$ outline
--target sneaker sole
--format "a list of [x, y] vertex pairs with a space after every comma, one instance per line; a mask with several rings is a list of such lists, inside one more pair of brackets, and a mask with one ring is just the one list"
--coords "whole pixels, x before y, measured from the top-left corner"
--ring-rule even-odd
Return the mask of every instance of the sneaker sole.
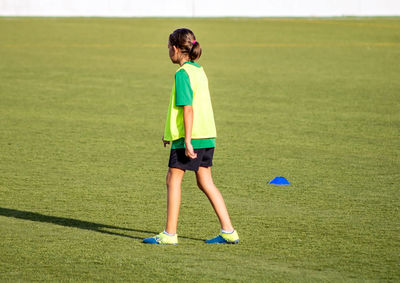
[[205, 242], [207, 244], [238, 244], [240, 240], [238, 240], [240, 239], [236, 240], [232, 242], [233, 241], [218, 242], [211, 243]]

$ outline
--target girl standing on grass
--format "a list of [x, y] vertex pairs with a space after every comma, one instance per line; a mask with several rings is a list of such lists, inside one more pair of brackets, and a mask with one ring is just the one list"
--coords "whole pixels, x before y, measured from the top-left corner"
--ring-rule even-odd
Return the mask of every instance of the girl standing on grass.
[[172, 141], [169, 163], [169, 168], [166, 179], [167, 191], [167, 218], [165, 230], [156, 236], [144, 239], [143, 243], [156, 244], [178, 244], [178, 239], [176, 234], [181, 197], [181, 183], [186, 170], [195, 171], [198, 186], [206, 195], [210, 201], [218, 217], [221, 227], [221, 233], [216, 237], [204, 242], [209, 243], [228, 243], [233, 244], [239, 242], [239, 238], [231, 223], [229, 215], [223, 198], [213, 181], [211, 171], [212, 161], [215, 145], [216, 131], [207, 78], [203, 68], [195, 61], [200, 58], [202, 50], [192, 31], [185, 28], [175, 30], [170, 36], [168, 44], [169, 54], [172, 63], [181, 65], [175, 74], [175, 82], [172, 90], [163, 140], [164, 147]]

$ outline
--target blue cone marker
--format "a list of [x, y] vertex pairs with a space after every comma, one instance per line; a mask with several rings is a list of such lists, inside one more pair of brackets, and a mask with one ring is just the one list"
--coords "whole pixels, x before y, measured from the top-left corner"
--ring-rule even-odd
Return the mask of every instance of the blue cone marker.
[[268, 184], [279, 185], [290, 185], [290, 183], [286, 178], [282, 177], [275, 177], [275, 178], [268, 183]]

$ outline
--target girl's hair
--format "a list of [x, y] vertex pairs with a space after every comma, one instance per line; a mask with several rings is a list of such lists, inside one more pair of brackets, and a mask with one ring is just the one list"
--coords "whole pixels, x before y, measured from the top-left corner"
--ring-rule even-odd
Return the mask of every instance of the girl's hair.
[[187, 54], [188, 54], [190, 60], [193, 61], [199, 59], [202, 53], [202, 50], [200, 44], [196, 40], [194, 33], [190, 30], [186, 28], [176, 29], [173, 33], [170, 34], [169, 39], [169, 43], [171, 46], [175, 46], [180, 49], [182, 53]]

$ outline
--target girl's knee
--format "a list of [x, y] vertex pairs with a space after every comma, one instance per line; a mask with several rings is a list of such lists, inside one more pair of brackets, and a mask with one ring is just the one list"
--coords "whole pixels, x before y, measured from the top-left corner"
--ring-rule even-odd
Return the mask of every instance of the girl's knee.
[[197, 185], [199, 189], [203, 191], [203, 187], [201, 183], [197, 180]]

